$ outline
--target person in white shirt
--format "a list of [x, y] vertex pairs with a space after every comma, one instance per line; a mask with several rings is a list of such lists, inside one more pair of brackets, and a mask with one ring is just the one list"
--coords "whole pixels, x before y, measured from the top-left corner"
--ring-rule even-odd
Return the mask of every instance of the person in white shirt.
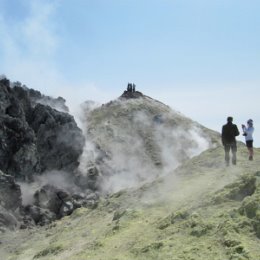
[[253, 120], [251, 119], [250, 118], [247, 122], [247, 128], [246, 126], [242, 124], [243, 135], [245, 136], [246, 145], [249, 153], [249, 160], [253, 160], [253, 131], [254, 133]]

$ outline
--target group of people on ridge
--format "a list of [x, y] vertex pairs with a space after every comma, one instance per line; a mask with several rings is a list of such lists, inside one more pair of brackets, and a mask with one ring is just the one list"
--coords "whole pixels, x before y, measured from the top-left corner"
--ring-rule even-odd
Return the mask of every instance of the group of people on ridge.
[[127, 87], [127, 91], [130, 92], [135, 92], [136, 90], [136, 86], [133, 82], [133, 85], [132, 83], [128, 83]]
[[[222, 128], [222, 141], [225, 151], [225, 161], [227, 166], [229, 166], [230, 160], [230, 149], [232, 153], [232, 164], [236, 166], [236, 159], [237, 161], [236, 155], [237, 149], [236, 138], [240, 133], [236, 124], [233, 124], [233, 120], [232, 116], [227, 118], [227, 122]], [[249, 156], [249, 160], [253, 160], [253, 133], [254, 131], [253, 122], [252, 118], [247, 121], [247, 125], [246, 127], [243, 123], [242, 126], [243, 136], [245, 136], [246, 145], [248, 150]]]

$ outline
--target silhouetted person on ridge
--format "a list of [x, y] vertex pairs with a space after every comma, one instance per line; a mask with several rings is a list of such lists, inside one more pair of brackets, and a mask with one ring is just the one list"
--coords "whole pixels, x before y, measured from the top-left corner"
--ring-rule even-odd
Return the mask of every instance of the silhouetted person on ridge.
[[133, 92], [135, 92], [136, 85], [134, 83], [133, 86]]
[[128, 93], [130, 90], [130, 83], [128, 83], [127, 88]]
[[250, 118], [247, 122], [247, 128], [246, 126], [242, 124], [243, 136], [245, 136], [246, 145], [249, 153], [249, 160], [253, 160], [253, 131], [254, 133], [253, 120], [251, 119]]
[[131, 82], [130, 84], [130, 88], [129, 91], [132, 92], [133, 91], [133, 87]]
[[223, 125], [222, 130], [222, 143], [224, 147], [225, 151], [225, 156], [226, 166], [229, 166], [230, 159], [230, 155], [229, 154], [231, 149], [232, 153], [232, 164], [235, 165], [236, 165], [236, 154], [237, 150], [236, 137], [237, 136], [239, 135], [239, 131], [237, 127], [237, 125], [233, 124], [233, 119], [232, 117], [228, 117], [227, 120], [227, 124]]

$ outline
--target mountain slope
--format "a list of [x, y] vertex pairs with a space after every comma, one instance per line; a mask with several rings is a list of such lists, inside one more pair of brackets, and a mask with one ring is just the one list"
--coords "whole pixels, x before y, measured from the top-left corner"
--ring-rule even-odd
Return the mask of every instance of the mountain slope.
[[[204, 127], [179, 113], [172, 110], [167, 106], [138, 92], [131, 93], [125, 92], [120, 98], [91, 110], [92, 103], [86, 102], [83, 107], [82, 121], [85, 144], [84, 151], [79, 159], [80, 164], [73, 181], [54, 180], [51, 172], [51, 182], [38, 192], [39, 204], [46, 212], [46, 202], [52, 202], [50, 206], [55, 206], [57, 201], [67, 216], [40, 227], [29, 225], [26, 230], [2, 231], [0, 239], [0, 259], [11, 260], [48, 259], [90, 260], [152, 259], [193, 260], [202, 259], [223, 260], [246, 259], [253, 260], [260, 259], [259, 241], [260, 237], [260, 185], [259, 166], [260, 150], [256, 148], [254, 161], [247, 161], [247, 150], [244, 144], [238, 143], [238, 162], [236, 166], [224, 167], [224, 150], [220, 143], [220, 134]], [[0, 194], [2, 199], [7, 192], [10, 198], [20, 203], [20, 189], [14, 179], [0, 172], [1, 186], [6, 188]], [[37, 116], [32, 122], [32, 127], [36, 122], [45, 134], [48, 124]], [[34, 112], [41, 108], [60, 118], [61, 114], [37, 104], [31, 107]], [[65, 193], [76, 183], [81, 188], [76, 197]], [[11, 220], [6, 212], [0, 206], [0, 227], [5, 225], [2, 221]], [[10, 109], [3, 109], [3, 117], [13, 116], [12, 105]], [[68, 213], [64, 205], [72, 205], [76, 202], [78, 209], [74, 208]], [[65, 140], [73, 143], [74, 136]], [[51, 129], [47, 128], [47, 135], [52, 134]], [[31, 188], [32, 182], [22, 190]], [[73, 163], [78, 161], [69, 156]], [[15, 189], [18, 195], [11, 195]], [[88, 209], [88, 202], [94, 201]], [[79, 140], [81, 149], [84, 142]], [[65, 194], [69, 200], [64, 202]], [[42, 175], [42, 179], [50, 176]], [[62, 184], [62, 190], [57, 189]], [[2, 205], [8, 200], [3, 200]], [[70, 116], [62, 114], [66, 118]]]
[[[260, 228], [259, 205], [260, 201], [259, 168], [259, 159], [251, 162], [247, 161], [247, 152], [244, 146], [240, 145], [238, 151], [238, 165], [233, 167], [224, 167], [223, 147], [217, 147], [206, 151], [190, 160], [167, 176], [137, 189], [123, 190], [101, 201], [98, 207], [93, 210], [82, 208], [77, 210], [71, 215], [45, 228], [10, 233], [1, 239], [0, 253], [8, 260], [22, 259], [68, 259], [73, 260], [90, 259], [94, 260], [101, 259], [194, 259], [210, 259], [214, 260], [245, 259], [255, 260], [260, 258], [259, 240], [260, 236]], [[260, 154], [259, 148], [255, 157], [259, 158]]]
[[204, 127], [158, 101], [143, 95], [139, 92], [138, 98], [127, 98], [123, 97], [97, 108], [93, 110], [89, 110], [89, 105], [87, 102], [83, 108], [83, 117], [85, 121], [85, 130], [88, 141], [95, 144], [94, 147], [101, 148], [96, 150], [92, 147], [90, 150], [86, 150], [81, 159], [81, 164], [80, 168], [83, 173], [90, 161], [95, 160], [98, 168], [100, 168], [102, 187], [105, 191], [114, 192], [123, 188], [132, 187], [138, 184], [153, 180], [158, 177], [169, 173], [185, 161], [194, 156], [209, 148], [219, 144], [220, 139], [218, 133]]

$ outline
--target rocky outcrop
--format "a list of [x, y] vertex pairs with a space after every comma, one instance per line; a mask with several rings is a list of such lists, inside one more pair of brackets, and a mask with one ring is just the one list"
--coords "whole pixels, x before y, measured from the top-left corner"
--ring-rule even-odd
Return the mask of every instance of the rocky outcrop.
[[22, 202], [21, 195], [21, 193], [20, 186], [14, 182], [14, 177], [7, 175], [0, 171], [0, 205], [8, 210], [10, 210], [14, 211], [20, 207]]
[[23, 217], [23, 223], [22, 228], [28, 227], [33, 224], [40, 225], [45, 225], [50, 223], [54, 220], [56, 220], [69, 215], [77, 208], [84, 207], [93, 208], [97, 206], [99, 198], [98, 194], [91, 191], [83, 193], [84, 192], [70, 192], [52, 185], [47, 184], [43, 186], [35, 192], [34, 197], [34, 203], [26, 206], [21, 209]]
[[19, 223], [16, 218], [11, 212], [6, 210], [4, 207], [0, 206], [0, 232], [5, 232], [7, 230], [15, 230], [19, 225]]
[[[17, 182], [33, 183], [38, 175], [43, 175], [47, 172], [59, 171], [62, 174], [69, 174], [72, 184], [76, 179], [76, 175], [79, 162], [79, 158], [82, 153], [85, 142], [82, 132], [77, 126], [73, 117], [67, 113], [68, 109], [63, 98], [59, 97], [55, 99], [43, 95], [38, 91], [30, 89], [18, 82], [12, 83], [7, 78], [1, 78], [0, 81], [0, 230], [13, 229], [18, 227], [25, 228], [36, 224], [41, 225], [47, 224], [56, 219], [72, 213], [74, 209], [83, 205], [88, 206], [97, 203], [88, 202], [84, 195], [58, 188], [54, 185], [47, 185], [38, 188], [34, 196], [34, 200], [28, 205], [22, 205], [22, 196], [20, 187]], [[74, 199], [73, 195], [76, 197], [82, 199]], [[44, 195], [47, 202], [43, 200]]]
[[0, 173], [0, 231], [2, 232], [8, 229], [14, 230], [15, 229], [19, 226], [18, 221], [16, 218], [14, 213], [19, 211], [22, 202], [21, 195], [21, 191], [19, 185], [15, 184], [14, 177], [4, 174], [1, 170]]
[[[47, 105], [43, 105], [43, 100], [52, 100], [53, 104], [56, 100], [49, 97], [42, 96], [40, 92], [29, 89], [16, 83], [12, 88], [8, 79], [2, 79], [0, 82], [0, 132], [1, 139], [0, 148], [0, 169], [6, 173], [15, 177], [15, 179], [33, 181], [33, 174], [40, 174], [47, 170], [62, 170], [72, 172], [78, 167], [78, 160], [83, 150], [84, 142], [84, 138], [81, 131], [77, 126], [73, 117], [69, 114], [58, 111]], [[64, 99], [58, 97], [58, 106], [62, 106]]]
[[124, 91], [122, 95], [121, 94], [120, 99], [132, 99], [143, 97], [143, 94], [141, 92], [137, 91], [133, 92], [129, 91], [125, 90], [127, 91]]
[[43, 105], [37, 104], [33, 111], [31, 118], [30, 124], [35, 133], [37, 137], [36, 145], [39, 157], [40, 157], [40, 163], [41, 171], [51, 170], [56, 169], [58, 170], [73, 171], [78, 167], [78, 159], [82, 152], [84, 144], [84, 138], [80, 130], [77, 126], [72, 116], [68, 114], [59, 112]]

